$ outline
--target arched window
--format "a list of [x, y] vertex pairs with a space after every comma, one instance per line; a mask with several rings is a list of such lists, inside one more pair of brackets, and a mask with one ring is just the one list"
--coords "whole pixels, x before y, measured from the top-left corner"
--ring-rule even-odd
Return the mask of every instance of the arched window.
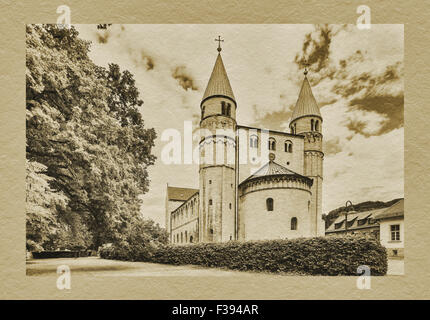
[[319, 122], [317, 119], [315, 122], [315, 131], [319, 131]]
[[290, 140], [286, 140], [285, 143], [284, 148], [285, 146], [285, 152], [293, 153], [292, 152], [292, 142]]
[[314, 131], [314, 119], [311, 119], [311, 131]]
[[267, 211], [273, 211], [274, 205], [274, 203], [273, 198], [268, 198], [267, 197], [266, 202]]
[[193, 243], [193, 236], [190, 236], [190, 243]]
[[185, 242], [189, 241], [188, 240], [187, 230], [186, 232], [185, 230]]
[[180, 240], [181, 238], [181, 243], [183, 243], [183, 233], [181, 231], [181, 237]]
[[297, 230], [297, 218], [295, 217], [294, 216], [291, 220], [291, 230]]
[[258, 137], [255, 135], [251, 135], [250, 138], [250, 148], [258, 148]]
[[270, 139], [269, 137], [268, 144], [268, 149], [271, 150], [275, 151], [276, 149], [276, 141], [275, 139], [271, 137]]
[[209, 205], [212, 205], [212, 199], [209, 199]]
[[177, 241], [175, 242], [179, 243], [179, 232], [177, 235]]
[[230, 116], [231, 108], [231, 104], [227, 103], [224, 101], [222, 101], [221, 104], [221, 114], [226, 116]]

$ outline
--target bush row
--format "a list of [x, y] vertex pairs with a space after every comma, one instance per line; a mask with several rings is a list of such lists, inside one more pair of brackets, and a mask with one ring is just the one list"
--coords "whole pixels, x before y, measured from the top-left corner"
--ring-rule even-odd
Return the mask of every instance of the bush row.
[[146, 250], [140, 254], [136, 252], [132, 253], [133, 257], [127, 257], [122, 253], [131, 252], [130, 248], [123, 250], [117, 246], [102, 248], [100, 254], [102, 258], [126, 260], [135, 260], [136, 256], [141, 261], [180, 265], [186, 264], [225, 268], [238, 270], [261, 271], [313, 275], [357, 275], [357, 266], [366, 265], [371, 268], [371, 275], [385, 275], [387, 270], [387, 255], [385, 249], [376, 239], [353, 236], [345, 236], [343, 237], [328, 237], [302, 238], [290, 240], [275, 240], [242, 242], [232, 241], [225, 243], [203, 243], [184, 245], [164, 245]]

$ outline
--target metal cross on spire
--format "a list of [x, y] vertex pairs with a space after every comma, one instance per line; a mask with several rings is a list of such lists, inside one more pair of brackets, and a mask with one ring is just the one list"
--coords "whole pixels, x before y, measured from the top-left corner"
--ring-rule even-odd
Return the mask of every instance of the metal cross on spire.
[[221, 50], [221, 46], [220, 43], [225, 41], [223, 40], [222, 40], [220, 36], [217, 37], [219, 38], [214, 40], [218, 42], [218, 46], [217, 51], [220, 52], [221, 52], [222, 48]]
[[308, 68], [310, 65], [306, 59], [304, 61], [304, 68], [305, 66], [304, 72], [305, 77], [308, 73]]

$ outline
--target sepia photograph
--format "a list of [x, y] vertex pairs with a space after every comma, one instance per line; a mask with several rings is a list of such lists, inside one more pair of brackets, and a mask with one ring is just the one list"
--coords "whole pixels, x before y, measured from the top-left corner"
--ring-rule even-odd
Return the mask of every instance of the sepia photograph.
[[26, 275], [32, 277], [57, 276], [60, 265], [63, 271], [93, 276], [120, 277], [158, 277], [183, 276], [267, 278], [297, 276], [399, 276], [405, 274], [404, 153], [404, 24], [373, 24], [366, 29], [350, 24], [28, 24], [25, 31], [26, 141]]

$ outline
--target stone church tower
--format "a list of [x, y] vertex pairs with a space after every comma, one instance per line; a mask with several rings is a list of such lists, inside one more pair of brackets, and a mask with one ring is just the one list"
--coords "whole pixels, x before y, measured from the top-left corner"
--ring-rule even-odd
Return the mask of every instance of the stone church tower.
[[298, 99], [290, 121], [290, 129], [292, 134], [304, 135], [304, 175], [313, 180], [312, 191], [312, 199], [310, 204], [311, 218], [312, 216], [311, 228], [316, 236], [323, 236], [325, 232], [324, 222], [322, 218], [322, 193], [323, 171], [323, 161], [324, 155], [322, 149], [322, 117], [318, 106], [311, 89], [307, 76], [307, 71], [305, 68], [304, 75], [305, 75]]
[[236, 102], [220, 53], [222, 48], [218, 47], [218, 55], [200, 106], [201, 110], [201, 119], [200, 123], [201, 139], [199, 146], [200, 152], [199, 184], [199, 242], [223, 242], [234, 239], [235, 235], [236, 207], [236, 151], [236, 140], [235, 136], [236, 126]]
[[[325, 230], [322, 218], [322, 186], [323, 182], [322, 117], [308, 80], [306, 71], [298, 98], [289, 124], [290, 132], [274, 128], [265, 129], [237, 124], [236, 116], [237, 104], [221, 55], [221, 49], [218, 44], [218, 54], [200, 105], [201, 112], [199, 150], [199, 188], [195, 189], [167, 186], [166, 201], [166, 225], [171, 236], [171, 242], [175, 244], [222, 242], [233, 240], [243, 241], [281, 239], [290, 239], [304, 237], [323, 236]], [[219, 36], [216, 41], [222, 41]]]

